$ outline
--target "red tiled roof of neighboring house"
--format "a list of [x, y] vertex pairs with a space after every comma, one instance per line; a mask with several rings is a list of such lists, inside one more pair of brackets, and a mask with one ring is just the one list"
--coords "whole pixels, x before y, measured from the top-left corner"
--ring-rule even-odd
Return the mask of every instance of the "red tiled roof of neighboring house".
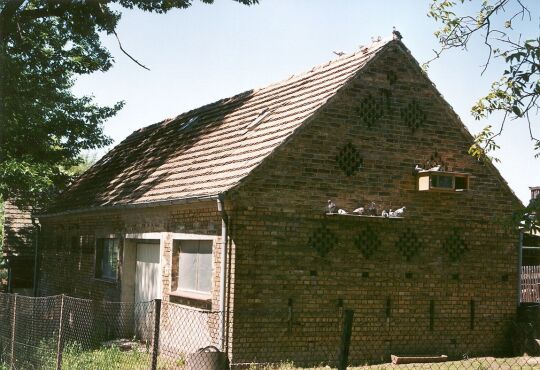
[[178, 116], [135, 131], [94, 165], [63, 193], [49, 209], [47, 213], [56, 213], [70, 210], [130, 205], [215, 196], [235, 186], [290, 136], [364, 67], [366, 63], [389, 45], [396, 43], [402, 46], [399, 41], [379, 41], [358, 51], [316, 67], [307, 72], [257, 90], [252, 90], [193, 110]]

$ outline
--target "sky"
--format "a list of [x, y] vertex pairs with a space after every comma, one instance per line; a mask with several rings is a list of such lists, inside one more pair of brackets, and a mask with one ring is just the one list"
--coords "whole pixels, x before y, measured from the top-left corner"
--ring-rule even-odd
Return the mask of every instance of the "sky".
[[[229, 0], [216, 0], [211, 6], [194, 0], [191, 8], [156, 14], [124, 9], [117, 31], [124, 49], [151, 70], [143, 70], [121, 52], [114, 37], [103, 35], [102, 40], [114, 57], [116, 65], [110, 70], [79, 77], [74, 88], [76, 95], [93, 95], [98, 104], [111, 105], [118, 101], [125, 101], [125, 107], [105, 124], [105, 132], [118, 143], [135, 130], [189, 110], [238, 93], [282, 80], [335, 58], [333, 51], [354, 52], [371, 41], [372, 37], [391, 37], [393, 25], [402, 33], [404, 43], [421, 64], [431, 59], [439, 45], [433, 33], [440, 25], [426, 16], [431, 0], [387, 0], [383, 1], [343, 0], [260, 0], [260, 4], [248, 7]], [[471, 133], [477, 133], [488, 124], [499, 125], [500, 117], [477, 122], [471, 115], [469, 110], [476, 100], [486, 94], [492, 82], [502, 73], [501, 62], [494, 61], [482, 76], [482, 67], [488, 52], [477, 37], [467, 52], [452, 50], [430, 64], [428, 75], [440, 92], [456, 111]], [[501, 160], [496, 166], [519, 198], [526, 204], [530, 197], [529, 186], [540, 186], [540, 158], [535, 158], [526, 122], [514, 121], [507, 124], [498, 142], [501, 148], [493, 155]], [[523, 33], [538, 37], [538, 19], [520, 26]], [[530, 1], [532, 14], [540, 15], [540, 2]], [[533, 118], [539, 132], [538, 116]], [[474, 10], [474, 2], [465, 10]]]

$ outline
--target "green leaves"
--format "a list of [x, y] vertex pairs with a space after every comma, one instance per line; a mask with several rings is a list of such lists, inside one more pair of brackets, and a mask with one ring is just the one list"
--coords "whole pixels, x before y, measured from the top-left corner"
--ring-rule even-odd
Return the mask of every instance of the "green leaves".
[[[68, 185], [74, 175], [74, 166], [80, 165], [81, 152], [110, 145], [112, 140], [104, 134], [103, 124], [123, 107], [123, 102], [119, 102], [110, 107], [98, 106], [90, 96], [74, 96], [70, 89], [77, 75], [110, 70], [114, 61], [110, 53], [101, 43], [99, 32], [114, 33], [122, 14], [112, 7], [137, 8], [150, 12], [165, 13], [174, 8], [186, 8], [192, 5], [192, 0], [128, 0], [98, 1], [0, 0], [0, 198], [17, 200], [21, 205], [45, 205], [49, 199]], [[245, 5], [257, 4], [258, 0], [236, 0]], [[212, 4], [213, 0], [201, 0]]]
[[468, 153], [479, 160], [485, 160], [499, 162], [500, 160], [488, 154], [489, 153], [499, 149], [499, 147], [493, 139], [499, 135], [492, 133], [492, 126], [488, 125], [474, 137], [474, 142], [469, 149]]
[[[460, 7], [460, 3], [444, 0], [433, 0], [428, 15], [441, 23], [441, 28], [435, 33], [441, 45], [441, 51], [436, 52], [436, 58], [440, 57], [441, 53], [452, 48], [466, 49], [474, 38], [486, 47], [487, 54], [483, 72], [489, 67], [493, 57], [505, 63], [500, 78], [492, 84], [491, 89], [472, 106], [471, 113], [477, 120], [484, 119], [497, 112], [502, 113], [505, 119], [499, 124], [501, 133], [506, 121], [525, 120], [529, 127], [530, 138], [535, 145], [536, 157], [540, 156], [537, 133], [538, 125], [532, 117], [537, 115], [540, 108], [538, 101], [540, 94], [540, 36], [524, 37], [518, 29], [523, 21], [537, 18], [526, 6], [526, 2], [515, 0], [484, 0], [481, 4], [471, 2], [471, 6], [476, 6], [477, 11]], [[485, 129], [476, 138], [470, 153], [477, 158], [494, 149], [494, 138], [500, 134], [489, 136]], [[462, 14], [457, 15], [460, 10]]]

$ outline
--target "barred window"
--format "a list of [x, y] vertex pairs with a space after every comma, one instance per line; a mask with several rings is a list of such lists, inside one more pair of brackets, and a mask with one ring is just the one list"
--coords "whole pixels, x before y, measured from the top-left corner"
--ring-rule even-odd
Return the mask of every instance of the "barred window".
[[96, 245], [95, 277], [98, 278], [110, 280], [117, 280], [118, 278], [119, 241], [120, 239], [98, 239]]

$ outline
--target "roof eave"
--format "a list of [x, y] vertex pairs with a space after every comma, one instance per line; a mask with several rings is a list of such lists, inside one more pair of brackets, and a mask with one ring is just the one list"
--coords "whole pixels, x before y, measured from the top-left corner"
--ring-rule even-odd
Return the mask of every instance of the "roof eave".
[[152, 208], [156, 207], [178, 205], [201, 202], [217, 200], [221, 194], [216, 194], [214, 195], [209, 195], [194, 197], [179, 198], [175, 199], [155, 201], [124, 204], [119, 204], [107, 206], [98, 206], [55, 212], [34, 215], [34, 217], [41, 218], [46, 218], [91, 212], [106, 211], [110, 211], [130, 209]]

